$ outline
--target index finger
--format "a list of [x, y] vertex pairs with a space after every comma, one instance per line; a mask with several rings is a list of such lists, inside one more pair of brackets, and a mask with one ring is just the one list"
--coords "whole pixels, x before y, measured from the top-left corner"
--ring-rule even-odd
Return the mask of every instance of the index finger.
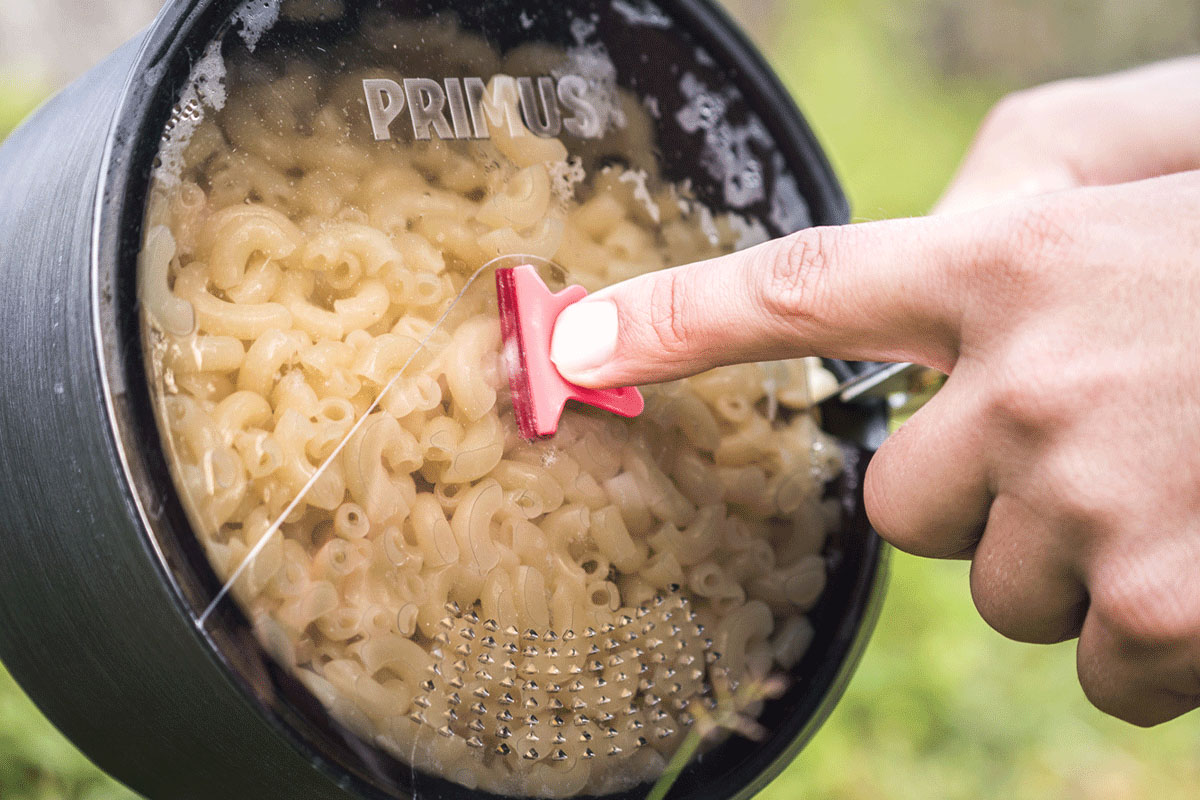
[[948, 371], [957, 358], [960, 324], [960, 265], [971, 256], [979, 221], [973, 216], [944, 216], [808, 229], [728, 256], [643, 275], [605, 289], [565, 310], [556, 324], [551, 352], [557, 368], [568, 380], [584, 386], [605, 387], [659, 382], [691, 375], [725, 364], [816, 355], [856, 360], [914, 361]]

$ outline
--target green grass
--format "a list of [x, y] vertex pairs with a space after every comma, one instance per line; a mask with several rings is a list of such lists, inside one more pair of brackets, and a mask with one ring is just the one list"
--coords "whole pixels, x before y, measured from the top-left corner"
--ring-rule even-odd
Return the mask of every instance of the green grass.
[[789, 9], [782, 27], [774, 39], [765, 43], [769, 58], [803, 108], [846, 188], [856, 221], [922, 214], [927, 211], [949, 180], [982, 115], [1001, 93], [1001, 87], [977, 81], [938, 80], [904, 33], [911, 0], [842, 0], [791, 5], [784, 0]]
[[107, 777], [82, 756], [40, 713], [16, 685], [0, 665], [0, 797], [4, 800], [134, 800], [136, 796]]
[[[1200, 786], [1200, 714], [1149, 731], [1137, 730], [1090, 708], [1075, 680], [1073, 644], [1041, 648], [1011, 643], [990, 631], [975, 613], [968, 594], [966, 564], [927, 562], [898, 554], [880, 625], [846, 696], [812, 743], [759, 800], [974, 800], [978, 798], [1113, 800], [1194, 798]], [[918, 214], [929, 208], [950, 176], [982, 115], [1003, 88], [983, 81], [951, 81], [935, 77], [905, 28], [914, 0], [826, 0], [808, 3], [780, 0], [789, 11], [768, 46], [772, 59], [810, 118], [845, 183], [859, 220]], [[100, 774], [50, 726], [0, 668], [0, 797], [4, 800], [127, 800], [133, 796]], [[41, 93], [0, 79], [0, 136], [33, 107]]]
[[0, 73], [0, 141], [45, 98], [46, 91], [40, 87], [30, 85], [16, 76]]

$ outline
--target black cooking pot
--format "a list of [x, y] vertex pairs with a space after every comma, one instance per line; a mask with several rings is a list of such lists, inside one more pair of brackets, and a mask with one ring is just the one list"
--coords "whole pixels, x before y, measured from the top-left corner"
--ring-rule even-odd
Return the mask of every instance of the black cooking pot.
[[[503, 51], [527, 40], [569, 45], [582, 18], [608, 49], [621, 88], [655, 98], [663, 126], [670, 127], [686, 100], [677, 77], [687, 71], [719, 90], [733, 114], [762, 123], [759, 138], [749, 145], [761, 170], [747, 178], [767, 189], [749, 200], [730, 201], [730, 182], [741, 178], [705, 169], [705, 142], [683, 130], [668, 130], [661, 159], [671, 180], [691, 180], [696, 196], [716, 210], [738, 206], [777, 236], [797, 227], [847, 223], [847, 204], [817, 143], [783, 87], [732, 23], [706, 0], [639, 2], [505, 0], [486, 4], [406, 0], [354, 3], [307, 2], [304, 12], [280, 19], [275, 0], [169, 2], [153, 26], [44, 106], [0, 148], [0, 271], [6, 283], [0, 313], [0, 501], [4, 558], [0, 560], [0, 658], [45, 714], [99, 766], [150, 798], [357, 798], [482, 796], [453, 782], [411, 767], [347, 732], [294, 676], [268, 656], [237, 605], [226, 597], [205, 615], [222, 588], [196, 540], [159, 437], [144, 356], [137, 287], [138, 254], [144, 240], [146, 205], [165, 133], [196, 111], [179, 101], [211, 43], [224, 41], [224, 52], [298, 41], [316, 50], [363, 24], [362, 6], [378, 6], [410, 18], [452, 10], [464, 29], [478, 33]], [[886, 431], [886, 408], [876, 400], [826, 408], [823, 426], [846, 442], [848, 469], [830, 489], [845, 500], [844, 524], [825, 545], [828, 586], [810, 616], [816, 635], [782, 697], [766, 703], [763, 741], [730, 738], [686, 767], [670, 797], [749, 798], [782, 770], [814, 733], [844, 689], [878, 611], [884, 554], [862, 511], [861, 479], [867, 456]], [[862, 371], [862, 365], [826, 362], [841, 379]], [[619, 796], [644, 797], [645, 785]]]

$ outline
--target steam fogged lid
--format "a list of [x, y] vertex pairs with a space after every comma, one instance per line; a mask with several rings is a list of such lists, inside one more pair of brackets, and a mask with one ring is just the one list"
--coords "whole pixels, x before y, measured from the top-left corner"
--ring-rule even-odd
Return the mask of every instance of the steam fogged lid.
[[[340, 0], [252, 0], [231, 13], [232, 31], [202, 53], [165, 138], [185, 144], [206, 109], [222, 110], [229, 89], [229, 59], [253, 55], [264, 42], [263, 57], [287, 48], [308, 61], [288, 66], [298, 83], [312, 91], [333, 81], [346, 84], [344, 115], [358, 137], [401, 144], [489, 140], [497, 127], [522, 130], [538, 138], [560, 138], [570, 155], [583, 158], [589, 168], [616, 164], [653, 172], [681, 185], [714, 214], [734, 210], [746, 216], [743, 243], [809, 226], [813, 176], [796, 175], [761, 115], [737, 86], [738, 69], [717, 61], [695, 33], [654, 3], [636, 0], [559, 3], [499, 2], [344, 2]], [[289, 127], [295, 110], [282, 98], [257, 108], [267, 129]], [[178, 162], [168, 161], [163, 178], [177, 172]], [[650, 218], [663, 214], [643, 197]], [[354, 36], [355, 48], [331, 47]], [[468, 31], [470, 42], [456, 37]]]

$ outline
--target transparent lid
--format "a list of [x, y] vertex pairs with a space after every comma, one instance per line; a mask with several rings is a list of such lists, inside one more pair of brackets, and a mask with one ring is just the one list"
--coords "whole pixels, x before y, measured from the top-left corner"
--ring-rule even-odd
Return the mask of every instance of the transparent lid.
[[202, 627], [225, 623], [220, 610], [233, 600], [282, 674], [306, 693], [376, 783], [401, 795], [442, 782], [519, 798], [618, 794], [674, 775], [725, 735], [770, 736], [755, 720], [805, 652], [814, 630], [806, 615], [825, 589], [825, 538], [842, 523], [842, 506], [826, 489], [842, 470], [841, 451], [809, 406], [809, 382], [833, 380], [816, 361], [729, 367], [677, 383], [644, 387], [646, 411], [634, 420], [570, 405], [554, 438], [529, 442], [518, 434], [501, 349], [493, 273], [497, 267], [533, 264], [551, 286], [601, 287], [640, 273], [726, 253], [811, 224], [808, 207], [771, 134], [718, 63], [664, 11], [646, 2], [492, 3], [257, 1], [241, 5], [196, 63], [164, 134], [149, 198], [139, 274], [148, 375], [174, 483], [220, 590], [195, 616]]

